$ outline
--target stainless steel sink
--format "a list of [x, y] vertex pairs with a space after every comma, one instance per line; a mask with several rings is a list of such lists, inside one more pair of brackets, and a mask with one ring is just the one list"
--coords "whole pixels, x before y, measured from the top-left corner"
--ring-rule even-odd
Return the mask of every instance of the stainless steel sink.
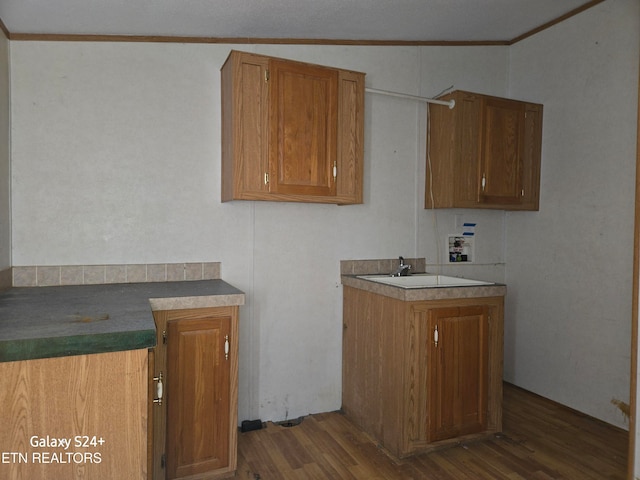
[[394, 286], [409, 289], [428, 288], [451, 287], [469, 286], [492, 285], [495, 283], [485, 281], [434, 274], [414, 274], [407, 276], [394, 277], [387, 275], [359, 275], [358, 278], [375, 282]]

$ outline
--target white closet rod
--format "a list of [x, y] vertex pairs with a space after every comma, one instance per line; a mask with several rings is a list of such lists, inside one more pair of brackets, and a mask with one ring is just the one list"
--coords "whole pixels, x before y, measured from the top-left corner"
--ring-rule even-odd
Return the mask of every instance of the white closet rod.
[[426, 97], [394, 92], [390, 91], [371, 88], [368, 87], [364, 89], [367, 92], [377, 94], [397, 97], [404, 98], [430, 103], [449, 106], [450, 109], [454, 108], [455, 104], [455, 100], [446, 101], [434, 99]]

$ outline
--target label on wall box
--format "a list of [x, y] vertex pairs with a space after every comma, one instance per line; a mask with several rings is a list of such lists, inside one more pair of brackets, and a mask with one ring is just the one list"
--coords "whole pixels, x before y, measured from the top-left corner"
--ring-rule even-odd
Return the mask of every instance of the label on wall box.
[[473, 263], [474, 255], [474, 239], [473, 234], [469, 235], [463, 234], [450, 234], [448, 237], [448, 263]]

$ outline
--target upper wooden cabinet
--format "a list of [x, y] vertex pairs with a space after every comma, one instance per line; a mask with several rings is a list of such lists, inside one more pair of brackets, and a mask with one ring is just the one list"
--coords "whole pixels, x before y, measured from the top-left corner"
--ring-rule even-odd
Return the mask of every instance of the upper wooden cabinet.
[[513, 210], [539, 210], [539, 193], [543, 105], [461, 91], [456, 91], [439, 98], [443, 100], [455, 100], [455, 106], [452, 110], [447, 106], [433, 104], [429, 105], [429, 122], [425, 204], [426, 208], [483, 208]]
[[355, 72], [236, 51], [232, 51], [222, 69], [222, 200], [259, 200], [351, 204], [362, 203], [364, 116], [364, 74]]

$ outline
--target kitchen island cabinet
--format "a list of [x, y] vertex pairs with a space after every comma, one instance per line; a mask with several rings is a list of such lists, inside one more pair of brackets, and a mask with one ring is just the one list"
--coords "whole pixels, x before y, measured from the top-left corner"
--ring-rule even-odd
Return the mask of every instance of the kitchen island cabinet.
[[0, 293], [0, 400], [3, 406], [0, 417], [3, 427], [0, 431], [0, 478], [12, 480], [87, 479], [149, 479], [152, 444], [149, 440], [154, 392], [148, 387], [156, 335], [152, 312], [215, 307], [223, 303], [244, 304], [244, 294], [221, 280], [205, 281], [15, 288]]
[[343, 391], [342, 408], [347, 416], [377, 440], [390, 452], [399, 458], [499, 432], [502, 427], [503, 301], [505, 287], [500, 285], [410, 290], [377, 284], [352, 277], [343, 277]]

